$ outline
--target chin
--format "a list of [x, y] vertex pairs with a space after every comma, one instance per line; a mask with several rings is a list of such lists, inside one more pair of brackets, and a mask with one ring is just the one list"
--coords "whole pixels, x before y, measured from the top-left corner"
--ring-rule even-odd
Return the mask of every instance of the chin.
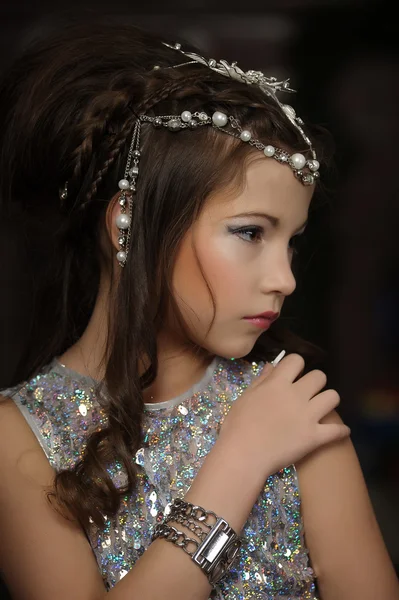
[[242, 358], [249, 354], [252, 350], [257, 340], [246, 340], [244, 339], [240, 340], [236, 338], [231, 340], [224, 340], [224, 343], [220, 343], [212, 345], [207, 346], [207, 350], [216, 355], [227, 359], [236, 358]]

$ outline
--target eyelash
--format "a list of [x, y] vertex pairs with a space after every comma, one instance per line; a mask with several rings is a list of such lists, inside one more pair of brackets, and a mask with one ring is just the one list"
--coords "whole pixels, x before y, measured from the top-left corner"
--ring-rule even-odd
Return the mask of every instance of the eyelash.
[[[237, 235], [241, 239], [246, 242], [251, 243], [257, 243], [260, 241], [259, 236], [257, 240], [251, 239], [245, 239], [240, 236], [250, 233], [260, 236], [264, 234], [264, 228], [259, 226], [250, 226], [246, 227], [242, 227], [237, 229], [233, 228], [229, 228], [230, 233]], [[300, 235], [295, 235], [290, 240], [290, 244], [289, 248], [294, 254], [298, 254], [298, 250], [296, 246], [299, 240]]]

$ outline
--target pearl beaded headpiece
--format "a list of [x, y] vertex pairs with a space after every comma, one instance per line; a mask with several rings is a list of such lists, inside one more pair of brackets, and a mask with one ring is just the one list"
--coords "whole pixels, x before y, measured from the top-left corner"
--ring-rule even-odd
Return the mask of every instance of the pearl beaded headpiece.
[[295, 153], [291, 155], [287, 152], [270, 144], [266, 145], [254, 138], [249, 130], [242, 129], [236, 118], [219, 111], [214, 112], [211, 118], [206, 112], [192, 112], [185, 110], [179, 115], [165, 115], [152, 117], [144, 114], [138, 117], [134, 130], [128, 156], [124, 177], [118, 184], [121, 191], [119, 202], [121, 210], [115, 221], [120, 233], [118, 240], [120, 248], [117, 254], [118, 261], [121, 266], [125, 264], [130, 241], [130, 228], [132, 212], [132, 196], [136, 191], [136, 184], [139, 173], [139, 162], [141, 154], [139, 147], [140, 139], [141, 124], [145, 122], [151, 123], [154, 128], [166, 128], [172, 132], [188, 129], [194, 130], [198, 127], [209, 125], [218, 130], [237, 138], [263, 152], [266, 157], [272, 157], [280, 163], [288, 165], [293, 171], [295, 176], [305, 185], [312, 185], [319, 176], [319, 162], [314, 158], [307, 160], [302, 153]]
[[[119, 182], [121, 193], [119, 197], [120, 213], [115, 220], [119, 231], [118, 243], [120, 248], [117, 254], [117, 259], [121, 267], [125, 265], [130, 244], [132, 211], [132, 197], [136, 190], [136, 183], [139, 172], [141, 123], [146, 122], [151, 123], [156, 129], [165, 127], [170, 131], [175, 132], [186, 129], [195, 129], [199, 126], [209, 125], [218, 130], [237, 138], [263, 152], [266, 157], [271, 157], [281, 163], [289, 166], [302, 184], [311, 186], [319, 177], [319, 163], [314, 149], [310, 140], [302, 128], [303, 122], [296, 114], [292, 107], [279, 101], [277, 91], [294, 92], [289, 86], [289, 80], [278, 81], [273, 77], [266, 77], [262, 72], [251, 70], [244, 72], [234, 63], [230, 64], [224, 60], [207, 59], [195, 53], [183, 51], [179, 42], [172, 46], [164, 42], [164, 45], [182, 54], [190, 60], [167, 68], [176, 68], [195, 63], [202, 64], [215, 72], [250, 85], [257, 85], [263, 92], [272, 97], [299, 133], [309, 148], [311, 159], [307, 159], [302, 153], [295, 153], [291, 155], [287, 152], [270, 144], [266, 145], [254, 138], [249, 130], [243, 130], [235, 117], [227, 115], [219, 111], [214, 112], [212, 117], [203, 111], [191, 113], [188, 109], [184, 111], [179, 115], [164, 115], [153, 117], [145, 115], [139, 115], [135, 124], [126, 164], [124, 176]], [[68, 182], [66, 182], [64, 188], [60, 190], [59, 196], [62, 204], [68, 199]], [[158, 65], [153, 69], [160, 69]]]
[[[190, 60], [167, 68], [178, 68], [188, 64], [199, 63], [220, 74], [250, 85], [257, 85], [264, 93], [273, 98], [292, 124], [299, 132], [310, 151], [311, 159], [307, 159], [303, 154], [299, 153], [290, 154], [285, 151], [270, 144], [266, 145], [254, 138], [249, 130], [243, 130], [236, 119], [219, 111], [214, 112], [211, 117], [204, 111], [191, 113], [188, 109], [184, 111], [179, 115], [165, 115], [152, 117], [145, 115], [139, 115], [136, 122], [128, 155], [124, 176], [119, 182], [120, 193], [119, 202], [121, 211], [115, 220], [119, 231], [118, 241], [120, 248], [117, 254], [117, 259], [122, 268], [125, 264], [130, 244], [130, 229], [132, 214], [132, 196], [136, 191], [136, 183], [139, 172], [141, 124], [145, 122], [151, 123], [155, 128], [167, 128], [171, 133], [186, 129], [195, 129], [200, 126], [208, 125], [218, 130], [237, 138], [263, 152], [266, 157], [271, 157], [281, 163], [289, 166], [302, 184], [311, 186], [319, 176], [319, 164], [311, 141], [302, 128], [303, 122], [296, 114], [292, 107], [281, 103], [277, 96], [277, 91], [294, 92], [289, 86], [289, 80], [279, 81], [273, 77], [268, 78], [261, 72], [252, 70], [244, 72], [234, 63], [230, 64], [224, 60], [218, 62], [213, 59], [206, 59], [198, 54], [183, 51], [178, 43], [172, 46], [164, 42], [164, 45], [179, 52]], [[160, 69], [158, 65], [153, 69]]]
[[313, 159], [316, 160], [316, 154], [313, 148], [311, 140], [305, 133], [302, 127], [304, 123], [296, 114], [292, 106], [281, 103], [277, 95], [278, 92], [296, 93], [290, 86], [289, 79], [279, 81], [274, 77], [267, 77], [261, 71], [249, 70], [246, 72], [239, 68], [236, 62], [230, 63], [223, 59], [218, 62], [214, 59], [207, 59], [195, 53], [183, 51], [180, 43], [175, 43], [173, 46], [164, 42], [165, 46], [177, 51], [189, 59], [191, 59], [186, 62], [175, 65], [170, 68], [178, 68], [190, 64], [201, 64], [222, 75], [249, 85], [256, 85], [267, 95], [271, 97], [282, 110], [295, 128], [299, 131], [303, 139], [309, 148]]
[[[188, 109], [178, 115], [163, 115], [154, 117], [139, 115], [135, 124], [123, 178], [119, 182], [120, 194], [119, 198], [120, 212], [115, 221], [119, 231], [117, 260], [122, 268], [125, 264], [130, 245], [132, 210], [132, 197], [136, 190], [136, 183], [139, 172], [141, 123], [146, 122], [151, 123], [156, 128], [166, 128], [170, 131], [175, 132], [186, 129], [195, 129], [199, 126], [209, 125], [218, 130], [237, 138], [263, 152], [266, 157], [271, 157], [281, 163], [289, 166], [302, 184], [311, 186], [319, 177], [319, 164], [311, 141], [302, 128], [303, 122], [296, 114], [294, 109], [289, 105], [281, 103], [277, 96], [277, 92], [295, 92], [289, 86], [289, 79], [279, 81], [273, 77], [266, 77], [262, 72], [251, 70], [245, 72], [240, 69], [235, 62], [230, 64], [224, 60], [207, 59], [193, 52], [184, 52], [179, 43], [172, 45], [165, 43], [163, 44], [187, 57], [188, 61], [165, 68], [177, 68], [191, 64], [201, 64], [220, 74], [250, 85], [257, 85], [262, 91], [273, 99], [300, 134], [307, 146], [311, 155], [310, 160], [298, 152], [291, 155], [287, 152], [270, 144], [266, 145], [254, 138], [249, 130], [243, 130], [236, 118], [217, 111], [210, 116], [204, 111], [191, 113]], [[68, 194], [68, 181], [60, 192], [61, 204], [66, 201]], [[161, 68], [156, 65], [153, 70]]]

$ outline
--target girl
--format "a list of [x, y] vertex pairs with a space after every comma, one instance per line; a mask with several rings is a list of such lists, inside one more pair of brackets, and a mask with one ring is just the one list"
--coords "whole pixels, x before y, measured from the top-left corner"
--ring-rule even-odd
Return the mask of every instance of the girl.
[[[30, 49], [8, 72], [1, 89], [2, 198], [7, 206], [19, 206], [26, 221], [25, 235], [32, 238], [33, 261], [37, 260], [34, 318], [28, 347], [0, 407], [0, 561], [3, 574], [14, 600], [101, 600], [107, 594], [114, 600], [176, 600], [301, 598], [331, 600], [393, 600], [399, 597], [396, 579], [374, 517], [347, 427], [334, 410], [340, 401], [321, 370], [304, 371], [304, 361], [279, 334], [277, 320], [285, 300], [296, 288], [291, 266], [296, 237], [303, 233], [318, 177], [321, 154], [291, 107], [282, 104], [276, 93], [289, 85], [221, 61], [211, 60], [128, 26], [74, 27]], [[289, 353], [281, 362], [268, 363], [284, 347]]]

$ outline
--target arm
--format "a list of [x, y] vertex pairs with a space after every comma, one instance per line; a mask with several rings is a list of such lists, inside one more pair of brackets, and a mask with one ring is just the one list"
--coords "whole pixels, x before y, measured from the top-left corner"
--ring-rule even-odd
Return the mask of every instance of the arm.
[[[182, 550], [163, 540], [155, 541], [126, 576], [106, 595], [95, 558], [83, 532], [76, 522], [63, 518], [49, 504], [45, 495], [45, 487], [52, 484], [54, 473], [36, 439], [18, 409], [12, 402], [0, 398], [0, 538], [0, 568], [14, 600], [102, 600], [106, 598], [112, 600], [208, 600], [211, 589], [207, 578]], [[201, 476], [194, 483], [190, 491], [192, 501], [202, 502], [229, 520], [233, 527], [241, 529], [259, 492], [251, 478], [247, 483], [254, 492], [240, 502], [236, 500], [243, 481], [232, 476], [222, 452], [210, 453], [200, 472]], [[245, 466], [236, 464], [235, 468], [245, 472]]]
[[[302, 501], [302, 508], [306, 540], [314, 570], [317, 576], [322, 600], [395, 600], [399, 600], [399, 584], [384, 543], [373, 511], [357, 456], [351, 441], [347, 438], [320, 448], [303, 459], [297, 465]], [[320, 422], [325, 423], [337, 423], [342, 422], [338, 414], [334, 411]]]

